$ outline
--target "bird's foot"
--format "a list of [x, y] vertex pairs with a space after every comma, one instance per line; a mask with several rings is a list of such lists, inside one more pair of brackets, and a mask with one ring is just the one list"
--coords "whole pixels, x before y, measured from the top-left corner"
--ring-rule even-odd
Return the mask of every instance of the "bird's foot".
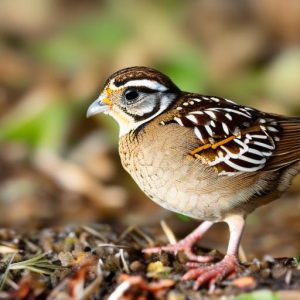
[[199, 264], [191, 262], [186, 265], [191, 268], [182, 278], [182, 280], [186, 280], [195, 279], [195, 282], [193, 287], [195, 291], [201, 286], [208, 283], [210, 287], [214, 285], [217, 282], [237, 272], [238, 260], [236, 256], [227, 254], [221, 261], [210, 266], [199, 266]]
[[201, 256], [197, 255], [192, 252], [192, 246], [194, 242], [195, 241], [191, 241], [184, 239], [174, 244], [170, 244], [165, 246], [148, 248], [144, 249], [143, 252], [147, 254], [153, 254], [160, 253], [163, 251], [165, 252], [177, 254], [179, 251], [183, 251], [187, 258], [192, 261], [197, 262], [206, 263], [204, 262], [209, 262], [213, 260], [213, 256]]

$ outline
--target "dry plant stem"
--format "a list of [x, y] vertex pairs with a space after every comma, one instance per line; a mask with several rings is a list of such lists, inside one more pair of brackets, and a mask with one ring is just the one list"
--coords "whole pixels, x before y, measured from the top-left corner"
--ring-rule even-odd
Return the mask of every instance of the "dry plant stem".
[[200, 225], [191, 233], [183, 239], [178, 242], [174, 244], [170, 244], [166, 246], [149, 248], [143, 250], [144, 253], [150, 254], [159, 253], [163, 251], [177, 254], [179, 250], [180, 251], [184, 251], [184, 252], [188, 259], [193, 261], [200, 262], [208, 262], [214, 259], [210, 256], [199, 256], [195, 255], [192, 251], [192, 248], [193, 244], [202, 238], [203, 236], [214, 223], [214, 222], [209, 221], [205, 221]]
[[207, 283], [211, 286], [217, 281], [219, 281], [229, 276], [237, 271], [238, 261], [237, 255], [239, 246], [245, 223], [244, 217], [239, 215], [234, 215], [225, 219], [225, 222], [228, 224], [230, 232], [230, 237], [227, 252], [224, 258], [219, 262], [208, 267], [200, 266], [196, 263], [188, 263], [188, 267], [192, 268], [181, 278], [184, 280], [195, 279], [194, 289], [196, 290], [203, 284]]

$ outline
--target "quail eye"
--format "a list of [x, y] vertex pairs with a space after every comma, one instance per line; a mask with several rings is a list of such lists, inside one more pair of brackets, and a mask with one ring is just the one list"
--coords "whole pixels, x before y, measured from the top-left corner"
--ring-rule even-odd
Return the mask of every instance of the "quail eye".
[[125, 92], [125, 96], [126, 100], [131, 101], [136, 100], [139, 96], [139, 94], [137, 90], [130, 89]]

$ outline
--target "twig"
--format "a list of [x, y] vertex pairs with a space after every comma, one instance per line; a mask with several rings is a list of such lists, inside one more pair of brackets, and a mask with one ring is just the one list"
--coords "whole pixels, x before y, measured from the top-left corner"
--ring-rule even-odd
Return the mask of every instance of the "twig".
[[139, 235], [145, 240], [146, 240], [148, 244], [153, 245], [154, 245], [154, 242], [152, 238], [145, 233], [140, 229], [137, 227], [133, 226], [129, 226], [121, 235], [119, 239], [120, 241], [124, 239], [128, 234], [134, 231], [135, 232]]
[[124, 256], [124, 250], [122, 249], [120, 249], [120, 257], [124, 270], [128, 275], [130, 272], [129, 268]]
[[123, 245], [118, 245], [107, 243], [99, 243], [101, 244], [97, 244], [97, 247], [102, 248], [100, 247], [105, 247], [118, 248], [122, 248], [120, 249], [125, 248], [130, 248], [129, 246]]
[[128, 280], [127, 280], [123, 282], [122, 282], [114, 291], [108, 298], [108, 300], [119, 300], [124, 293], [130, 288], [131, 284], [132, 283]]
[[85, 225], [81, 226], [82, 228], [83, 229], [87, 232], [99, 238], [104, 241], [108, 241], [107, 240], [104, 235], [103, 235], [99, 232], [93, 228]]
[[6, 281], [6, 279], [10, 270], [10, 265], [11, 267], [12, 262], [14, 259], [16, 254], [13, 254], [10, 259], [9, 261], [6, 269], [2, 276], [0, 278], [0, 290], [1, 292], [3, 288]]
[[86, 288], [84, 290], [82, 296], [77, 300], [88, 300], [92, 298], [92, 295], [96, 293], [98, 288], [99, 288], [102, 282], [103, 278], [102, 276], [97, 276], [97, 278]]
[[244, 249], [241, 244], [240, 244], [239, 248], [238, 253], [239, 258], [242, 263], [247, 262], [247, 257], [245, 252]]
[[175, 235], [171, 229], [163, 219], [160, 223], [161, 226], [163, 231], [167, 238], [170, 244], [176, 244], [177, 241]]

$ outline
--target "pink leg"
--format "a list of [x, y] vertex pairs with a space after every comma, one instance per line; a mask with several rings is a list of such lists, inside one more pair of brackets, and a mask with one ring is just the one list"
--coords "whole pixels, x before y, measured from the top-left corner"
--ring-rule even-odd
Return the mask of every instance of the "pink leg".
[[241, 237], [244, 229], [245, 223], [243, 216], [237, 215], [233, 215], [223, 220], [228, 223], [230, 232], [230, 238], [226, 255], [221, 261], [208, 267], [202, 267], [194, 263], [187, 264], [191, 269], [183, 276], [182, 280], [195, 279], [194, 289], [196, 290], [202, 285], [206, 283], [213, 284], [217, 281], [219, 281], [229, 276], [237, 271], [238, 261], [237, 255]]
[[185, 254], [189, 260], [200, 262], [208, 262], [212, 260], [212, 257], [208, 256], [199, 256], [195, 255], [192, 251], [192, 247], [195, 242], [201, 239], [204, 234], [204, 233], [215, 223], [210, 221], [206, 221], [202, 223], [201, 223], [195, 230], [183, 239], [176, 243], [161, 247], [148, 248], [143, 250], [143, 252], [148, 254], [159, 253], [162, 251], [173, 253], [175, 253], [175, 254], [179, 251], [184, 251]]

